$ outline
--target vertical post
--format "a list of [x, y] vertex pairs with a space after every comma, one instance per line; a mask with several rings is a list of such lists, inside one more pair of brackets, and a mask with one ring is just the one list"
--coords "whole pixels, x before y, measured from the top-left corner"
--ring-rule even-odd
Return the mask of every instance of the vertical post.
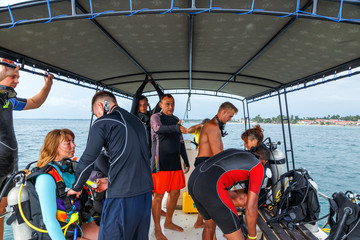
[[313, 3], [312, 14], [316, 14], [317, 10], [318, 0], [313, 0]]
[[281, 121], [282, 131], [283, 135], [284, 149], [285, 156], [286, 160], [287, 167], [287, 171], [289, 171], [288, 157], [287, 150], [286, 137], [285, 135], [284, 122], [282, 110], [281, 97], [280, 90], [278, 90], [278, 95], [279, 105]]
[[292, 161], [293, 165], [293, 169], [295, 169], [295, 165], [293, 149], [292, 138], [290, 123], [289, 112], [288, 110], [287, 97], [286, 89], [284, 87], [284, 95], [286, 111], [288, 121], [286, 122], [288, 122], [287, 126], [288, 124], [289, 139], [290, 145]]
[[[248, 128], [250, 128], [250, 123], [249, 110], [248, 103], [246, 99], [243, 99], [242, 101], [243, 105], [244, 121], [245, 132]], [[246, 104], [245, 102], [246, 100]]]
[[76, 0], [71, 0], [71, 4], [72, 14], [74, 17], [76, 14]]

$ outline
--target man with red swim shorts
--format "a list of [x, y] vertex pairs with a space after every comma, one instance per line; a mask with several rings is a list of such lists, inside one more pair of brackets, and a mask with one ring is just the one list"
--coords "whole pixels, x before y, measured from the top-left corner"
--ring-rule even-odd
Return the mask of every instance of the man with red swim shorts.
[[245, 206], [245, 215], [248, 228], [248, 239], [256, 239], [256, 227], [258, 203], [258, 194], [263, 180], [264, 170], [262, 163], [251, 153], [246, 151], [234, 149], [228, 149], [210, 158], [196, 167], [189, 179], [188, 185], [189, 193], [193, 199], [199, 212], [205, 220], [212, 219], [224, 233], [227, 239], [244, 239], [240, 226], [241, 223], [237, 213], [236, 206], [242, 205], [236, 203], [241, 202], [240, 195], [237, 197], [235, 192], [229, 191], [231, 187], [237, 184], [245, 184], [248, 190], [247, 199], [242, 200]]
[[[165, 228], [181, 232], [184, 230], [172, 222], [172, 218], [181, 189], [185, 187], [185, 181], [184, 172], [187, 173], [189, 170], [189, 163], [185, 148], [184, 142], [182, 137], [182, 133], [187, 133], [187, 129], [181, 125], [181, 121], [177, 117], [173, 115], [174, 109], [174, 98], [169, 94], [163, 95], [159, 104], [162, 110], [162, 112], [154, 114], [151, 117], [150, 122], [152, 134], [152, 154], [151, 165], [153, 174], [152, 174], [154, 186], [154, 196], [152, 204], [152, 211], [155, 229], [155, 236], [157, 240], [163, 240], [167, 239], [162, 232], [160, 224], [161, 204], [165, 192], [169, 192], [169, 198], [167, 204], [166, 218], [164, 225]], [[180, 154], [184, 161], [184, 171], [183, 173], [180, 158]]]

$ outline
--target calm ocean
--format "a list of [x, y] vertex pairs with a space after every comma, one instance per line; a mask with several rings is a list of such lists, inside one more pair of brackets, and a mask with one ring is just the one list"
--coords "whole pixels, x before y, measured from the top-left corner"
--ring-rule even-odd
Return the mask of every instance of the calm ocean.
[[[326, 126], [314, 126], [292, 125], [291, 128], [296, 168], [302, 167], [308, 169], [312, 177], [319, 186], [319, 191], [330, 197], [334, 192], [351, 190], [355, 193], [360, 193], [360, 166], [359, 162], [360, 156], [360, 127]], [[75, 156], [80, 157], [85, 148], [90, 121], [88, 120], [32, 120], [16, 119], [14, 124], [19, 147], [19, 169], [23, 169], [29, 162], [36, 161], [45, 136], [51, 130], [57, 128], [70, 128], [75, 134], [75, 142], [77, 146]], [[226, 125], [226, 130], [229, 134], [223, 139], [224, 144], [224, 148], [243, 148], [241, 134], [244, 130], [244, 124], [230, 123]], [[273, 124], [262, 125], [265, 137], [269, 137], [274, 141], [283, 141], [281, 126]], [[327, 214], [329, 210], [327, 201], [320, 197], [322, 207], [320, 216]], [[11, 228], [5, 224], [5, 230], [4, 239], [8, 240], [12, 239], [12, 235]], [[188, 127], [196, 124], [199, 122], [186, 122], [183, 126]], [[189, 134], [184, 136], [185, 139], [193, 139], [193, 135]], [[283, 145], [279, 145], [280, 148], [283, 152]]]

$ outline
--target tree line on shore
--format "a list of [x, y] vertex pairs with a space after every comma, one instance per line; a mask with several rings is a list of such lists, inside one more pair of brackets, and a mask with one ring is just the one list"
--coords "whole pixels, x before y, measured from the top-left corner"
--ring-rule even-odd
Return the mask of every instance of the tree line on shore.
[[[359, 121], [360, 119], [360, 115], [351, 116], [346, 116], [342, 117], [339, 115], [330, 115], [323, 117], [306, 117], [300, 118], [299, 116], [295, 116], [291, 115], [289, 120], [291, 124], [296, 124], [300, 121], [307, 120], [311, 120], [322, 119], [326, 120], [335, 119], [339, 121]], [[255, 116], [257, 117], [252, 118], [252, 121], [259, 123], [281, 123], [281, 115], [276, 116], [278, 117], [267, 118], [263, 118], [259, 115]], [[286, 116], [283, 116], [283, 119], [286, 119]]]

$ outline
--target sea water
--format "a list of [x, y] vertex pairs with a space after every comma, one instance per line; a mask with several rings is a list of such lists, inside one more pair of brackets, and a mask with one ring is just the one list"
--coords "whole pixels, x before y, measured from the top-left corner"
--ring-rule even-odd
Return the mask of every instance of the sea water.
[[[309, 125], [311, 126], [299, 125], [291, 125], [292, 140], [294, 152], [295, 164], [295, 168], [306, 168], [319, 187], [319, 191], [325, 195], [330, 196], [335, 192], [344, 192], [349, 190], [354, 192], [360, 194], [360, 165], [359, 161], [360, 155], [360, 127], [329, 126]], [[82, 153], [85, 149], [90, 125], [90, 120], [34, 120], [16, 119], [14, 123], [19, 149], [19, 169], [23, 169], [29, 163], [37, 160], [42, 144], [47, 133], [53, 129], [58, 128], [68, 128], [75, 133], [75, 143], [76, 145], [75, 156], [80, 158]], [[223, 138], [224, 148], [244, 148], [241, 135], [244, 130], [244, 124], [234, 123], [228, 123], [225, 130], [229, 133]], [[277, 124], [263, 124], [264, 134], [265, 137], [270, 137], [273, 142], [280, 141], [279, 149], [284, 151], [283, 137], [281, 125]], [[320, 216], [326, 215], [329, 211], [328, 201], [320, 197], [321, 209]], [[4, 239], [8, 240], [13, 239], [10, 226], [5, 225]], [[198, 123], [194, 122], [184, 122], [184, 127], [189, 127]], [[189, 140], [193, 140], [193, 135], [189, 134], [183, 136]], [[291, 170], [293, 166], [291, 161], [289, 164]]]

